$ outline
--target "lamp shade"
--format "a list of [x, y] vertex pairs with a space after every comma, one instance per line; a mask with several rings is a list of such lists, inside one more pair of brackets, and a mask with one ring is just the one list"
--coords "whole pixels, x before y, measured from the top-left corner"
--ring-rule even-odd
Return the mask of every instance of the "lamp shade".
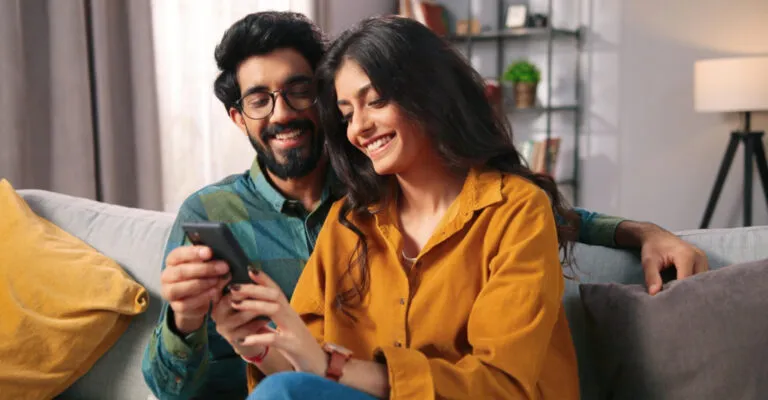
[[714, 59], [697, 61], [694, 66], [694, 107], [696, 111], [705, 112], [740, 112], [768, 110], [768, 57], [741, 57], [739, 58], [730, 58]]

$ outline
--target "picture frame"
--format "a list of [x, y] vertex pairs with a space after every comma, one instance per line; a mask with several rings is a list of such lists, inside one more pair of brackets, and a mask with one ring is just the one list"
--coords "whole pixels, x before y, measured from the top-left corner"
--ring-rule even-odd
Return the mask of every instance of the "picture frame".
[[521, 28], [526, 26], [527, 14], [527, 5], [510, 5], [507, 9], [507, 13], [505, 23], [505, 28]]

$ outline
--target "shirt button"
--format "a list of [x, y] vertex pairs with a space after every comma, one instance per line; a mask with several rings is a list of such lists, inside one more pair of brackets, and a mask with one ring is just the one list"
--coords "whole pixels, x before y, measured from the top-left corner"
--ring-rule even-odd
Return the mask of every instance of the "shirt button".
[[402, 347], [402, 343], [399, 341], [395, 341], [394, 344], [394, 346], [398, 348]]
[[399, 301], [400, 305], [405, 305], [405, 300], [404, 298], [400, 298]]

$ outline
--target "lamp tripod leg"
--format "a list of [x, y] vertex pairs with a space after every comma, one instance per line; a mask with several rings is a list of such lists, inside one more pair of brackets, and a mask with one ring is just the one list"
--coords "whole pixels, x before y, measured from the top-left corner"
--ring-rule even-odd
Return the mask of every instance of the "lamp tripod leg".
[[704, 229], [708, 227], [716, 205], [722, 190], [723, 185], [728, 173], [740, 140], [739, 136], [735, 134], [731, 134], [730, 140], [723, 159], [712, 191], [701, 223], [699, 228]]
[[768, 164], [766, 160], [766, 156], [765, 147], [762, 141], [762, 137], [758, 137], [753, 148], [755, 153], [755, 158], [760, 178], [762, 184], [763, 190], [765, 196], [766, 206], [768, 206]]
[[747, 227], [752, 225], [752, 197], [753, 175], [753, 156], [756, 150], [754, 144], [755, 137], [749, 134], [744, 137], [744, 143], [745, 147], [744, 152], [744, 174], [743, 197], [743, 226]]

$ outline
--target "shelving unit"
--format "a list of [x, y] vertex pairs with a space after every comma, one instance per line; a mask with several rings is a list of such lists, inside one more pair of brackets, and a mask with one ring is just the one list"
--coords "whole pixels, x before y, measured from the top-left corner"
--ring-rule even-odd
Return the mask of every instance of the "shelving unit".
[[[536, 28], [521, 28], [503, 29], [506, 13], [507, 3], [503, 0], [496, 0], [497, 16], [496, 29], [475, 34], [463, 35], [450, 35], [446, 39], [458, 46], [464, 44], [467, 59], [471, 60], [474, 44], [479, 43], [496, 43], [496, 78], [502, 83], [502, 78], [505, 68], [505, 45], [508, 41], [521, 40], [546, 40], [547, 52], [546, 63], [542, 79], [547, 91], [545, 104], [533, 108], [523, 109], [518, 109], [508, 103], [509, 98], [508, 93], [504, 91], [504, 109], [506, 114], [529, 114], [542, 113], [546, 115], [546, 127], [545, 132], [547, 142], [552, 136], [552, 114], [558, 112], [573, 112], [573, 128], [574, 142], [573, 155], [573, 175], [569, 177], [562, 177], [558, 179], [558, 186], [569, 186], [572, 190], [572, 205], [579, 205], [579, 198], [580, 180], [579, 175], [581, 98], [579, 57], [582, 43], [582, 33], [580, 29], [575, 30], [559, 29], [551, 26], [553, 13], [552, 0], [548, 0], [547, 9], [548, 27]], [[575, 103], [552, 105], [552, 71], [554, 44], [556, 40], [572, 40], [577, 50], [576, 61], [574, 67]], [[466, 19], [471, 20], [477, 16], [473, 12], [472, 0], [466, 0]], [[545, 164], [547, 169], [546, 173], [551, 174], [555, 171], [549, 171], [551, 162], [549, 152], [546, 152]]]

